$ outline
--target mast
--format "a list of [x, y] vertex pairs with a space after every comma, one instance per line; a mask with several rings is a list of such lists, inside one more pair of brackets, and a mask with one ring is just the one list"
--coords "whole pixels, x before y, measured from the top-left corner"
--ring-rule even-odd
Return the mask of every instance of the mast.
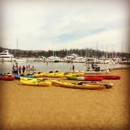
[[17, 51], [18, 49], [18, 37], [17, 39]]
[[106, 47], [106, 58], [108, 58], [107, 55], [107, 44]]

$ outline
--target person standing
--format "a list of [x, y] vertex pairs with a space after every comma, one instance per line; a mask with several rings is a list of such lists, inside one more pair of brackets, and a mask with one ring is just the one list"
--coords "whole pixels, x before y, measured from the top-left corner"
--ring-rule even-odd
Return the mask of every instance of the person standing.
[[14, 73], [14, 74], [18, 74], [18, 70], [17, 66], [15, 66], [13, 67]]
[[24, 75], [25, 70], [25, 66], [23, 64], [22, 71]]
[[19, 74], [21, 74], [21, 71], [22, 69], [20, 65], [18, 69], [19, 70]]
[[74, 72], [75, 66], [73, 64], [72, 67], [73, 72]]
[[32, 66], [32, 72], [34, 72], [34, 66]]
[[18, 62], [15, 62], [17, 69], [18, 67]]
[[28, 72], [28, 65], [26, 65], [26, 72]]
[[92, 63], [92, 69], [95, 69], [95, 65], [96, 64]]

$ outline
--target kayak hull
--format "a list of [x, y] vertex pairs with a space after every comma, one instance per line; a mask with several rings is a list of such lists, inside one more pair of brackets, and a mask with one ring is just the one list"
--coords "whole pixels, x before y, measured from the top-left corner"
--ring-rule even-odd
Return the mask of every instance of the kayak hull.
[[40, 79], [32, 78], [28, 78], [20, 77], [20, 83], [26, 85], [39, 86], [48, 87], [52, 85], [51, 81], [44, 79], [38, 78]]
[[99, 77], [91, 77], [77, 76], [78, 77], [70, 75], [66, 75], [65, 77], [70, 80], [74, 80], [87, 81], [102, 81], [103, 78]]
[[15, 79], [13, 76], [0, 76], [0, 80], [2, 80], [11, 81]]
[[90, 84], [92, 83], [88, 84], [90, 83], [84, 83], [80, 84], [76, 83], [64, 82], [59, 81], [55, 80], [52, 80], [52, 84], [55, 86], [63, 87], [67, 88], [71, 88], [84, 89], [96, 90], [101, 89], [103, 89], [110, 88], [106, 86], [102, 84], [103, 85], [97, 84]]
[[95, 76], [90, 75], [87, 75], [83, 77], [90, 77], [88, 78], [93, 77], [100, 77], [104, 79], [109, 79], [112, 80], [110, 79], [114, 80], [122, 78], [120, 77], [122, 76], [114, 75], [93, 75]]

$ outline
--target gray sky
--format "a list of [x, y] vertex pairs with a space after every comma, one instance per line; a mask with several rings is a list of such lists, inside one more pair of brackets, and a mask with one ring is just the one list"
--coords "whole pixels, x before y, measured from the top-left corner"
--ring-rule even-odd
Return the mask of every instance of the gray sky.
[[20, 1], [14, 0], [1, 0], [0, 9], [1, 7], [0, 14], [1, 19], [0, 30], [1, 35], [0, 39], [2, 47], [7, 47], [13, 49], [17, 49], [17, 37], [18, 39], [18, 49], [29, 50], [49, 50], [74, 49], [82, 49], [89, 48], [102, 50], [107, 51], [111, 51], [128, 52], [128, 39], [130, 27], [130, 16], [128, 8], [130, 8], [130, 1], [128, 0], [67, 0], [61, 0], [63, 1], [57, 0], [18, 0]]

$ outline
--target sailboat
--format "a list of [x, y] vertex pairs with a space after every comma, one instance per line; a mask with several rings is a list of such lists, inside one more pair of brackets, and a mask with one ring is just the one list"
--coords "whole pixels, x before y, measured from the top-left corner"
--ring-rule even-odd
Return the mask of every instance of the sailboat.
[[48, 57], [46, 60], [46, 62], [60, 62], [62, 60], [60, 58], [55, 55], [54, 54], [54, 46], [53, 48], [53, 52], [52, 56]]
[[[26, 59], [24, 59], [20, 57], [15, 57], [15, 62], [26, 62]], [[18, 49], [18, 38], [17, 40], [17, 51]], [[16, 54], [16, 49], [15, 51], [15, 56]]]

